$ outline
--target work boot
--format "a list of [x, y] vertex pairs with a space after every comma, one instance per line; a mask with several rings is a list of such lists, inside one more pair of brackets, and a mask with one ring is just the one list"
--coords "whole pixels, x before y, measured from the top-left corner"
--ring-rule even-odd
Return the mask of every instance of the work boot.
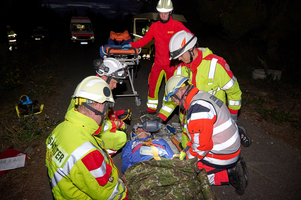
[[246, 129], [242, 126], [238, 126], [239, 133], [241, 140], [241, 145], [245, 147], [249, 147], [252, 143], [251, 139], [246, 133]]
[[243, 157], [242, 158], [241, 156], [240, 161], [242, 167], [245, 180], [245, 187], [249, 186], [248, 185], [248, 172], [247, 168], [246, 163]]
[[235, 166], [231, 168], [227, 169], [229, 179], [229, 183], [234, 187], [237, 194], [239, 195], [243, 195], [245, 190], [245, 185], [246, 183], [242, 166], [239, 160]]

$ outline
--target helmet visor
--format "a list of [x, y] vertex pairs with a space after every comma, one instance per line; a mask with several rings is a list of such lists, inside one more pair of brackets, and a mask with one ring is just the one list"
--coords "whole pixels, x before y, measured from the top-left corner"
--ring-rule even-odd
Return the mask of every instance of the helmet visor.
[[183, 51], [187, 48], [186, 47], [196, 36], [194, 35], [183, 47], [174, 51], [170, 52], [170, 59], [175, 59], [179, 57], [186, 52]]
[[127, 75], [125, 69], [121, 69], [117, 71], [115, 71], [115, 72], [111, 74], [112, 78], [117, 79], [126, 79], [127, 77]]
[[175, 95], [179, 88], [174, 89], [176, 90], [170, 92], [165, 98], [165, 101], [173, 101], [173, 99], [171, 97]]

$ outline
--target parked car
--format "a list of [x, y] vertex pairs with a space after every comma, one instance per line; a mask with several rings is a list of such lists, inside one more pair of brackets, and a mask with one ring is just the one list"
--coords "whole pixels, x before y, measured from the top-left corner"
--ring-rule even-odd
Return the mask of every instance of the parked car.
[[49, 34], [48, 30], [42, 27], [36, 27], [38, 28], [34, 29], [32, 36], [31, 36], [33, 40], [39, 41], [42, 40], [48, 39], [49, 35]]

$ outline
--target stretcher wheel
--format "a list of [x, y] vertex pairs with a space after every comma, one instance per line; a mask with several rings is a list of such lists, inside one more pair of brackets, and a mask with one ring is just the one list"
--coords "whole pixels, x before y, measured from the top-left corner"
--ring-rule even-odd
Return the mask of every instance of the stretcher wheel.
[[135, 101], [137, 106], [140, 106], [141, 104], [141, 98], [140, 100], [137, 96], [135, 99]]

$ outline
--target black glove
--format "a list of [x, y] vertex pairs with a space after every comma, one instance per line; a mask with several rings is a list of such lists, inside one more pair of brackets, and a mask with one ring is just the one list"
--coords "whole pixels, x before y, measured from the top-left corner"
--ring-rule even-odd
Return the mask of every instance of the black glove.
[[156, 121], [162, 123], [164, 122], [164, 120], [158, 116], [154, 117], [152, 121]]

